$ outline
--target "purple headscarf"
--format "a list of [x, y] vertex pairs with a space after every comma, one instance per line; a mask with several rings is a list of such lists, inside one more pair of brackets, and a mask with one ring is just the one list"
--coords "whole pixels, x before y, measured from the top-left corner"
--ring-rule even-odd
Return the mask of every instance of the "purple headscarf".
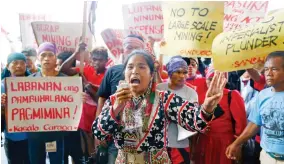
[[188, 66], [185, 60], [183, 60], [181, 56], [175, 56], [171, 58], [169, 62], [168, 62], [166, 66], [169, 76], [170, 76], [175, 72], [181, 68], [183, 68], [187, 70], [188, 68]]
[[40, 55], [45, 51], [50, 51], [54, 53], [56, 56], [56, 45], [53, 43], [47, 42], [45, 42], [41, 44], [38, 49], [38, 54]]

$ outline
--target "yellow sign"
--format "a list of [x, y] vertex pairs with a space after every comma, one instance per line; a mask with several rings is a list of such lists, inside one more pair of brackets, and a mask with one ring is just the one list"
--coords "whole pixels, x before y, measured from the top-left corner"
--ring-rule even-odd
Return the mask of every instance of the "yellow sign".
[[179, 2], [167, 2], [163, 4], [164, 28], [164, 37], [166, 44], [161, 47], [161, 53], [167, 55], [173, 56], [178, 55], [189, 57], [211, 57], [212, 55], [211, 49], [213, 40], [217, 35], [223, 31], [224, 4], [224, 2], [212, 1], [201, 1], [183, 2], [177, 1]]
[[284, 50], [284, 10], [281, 10], [269, 15], [260, 23], [258, 23], [241, 30], [233, 31], [222, 33], [215, 38], [212, 47], [214, 69], [221, 71], [232, 71], [253, 68], [254, 64], [261, 62], [262, 64], [265, 60], [266, 56], [270, 53], [274, 51]]

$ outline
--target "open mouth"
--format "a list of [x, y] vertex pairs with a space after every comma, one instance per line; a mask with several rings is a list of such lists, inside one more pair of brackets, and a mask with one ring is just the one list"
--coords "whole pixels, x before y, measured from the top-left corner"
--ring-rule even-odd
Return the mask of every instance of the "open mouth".
[[137, 85], [140, 84], [140, 79], [136, 78], [131, 78], [130, 83], [133, 84]]

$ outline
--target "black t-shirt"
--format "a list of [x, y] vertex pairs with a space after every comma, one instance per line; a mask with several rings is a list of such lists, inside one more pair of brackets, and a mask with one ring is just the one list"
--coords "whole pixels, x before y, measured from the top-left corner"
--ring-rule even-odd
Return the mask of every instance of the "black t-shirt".
[[120, 80], [124, 80], [124, 76], [123, 71], [124, 66], [120, 64], [121, 65], [116, 65], [112, 67], [109, 68], [106, 73], [101, 83], [98, 91], [98, 95], [99, 97], [103, 97], [107, 99], [113, 94], [116, 92], [117, 88], [118, 85]]

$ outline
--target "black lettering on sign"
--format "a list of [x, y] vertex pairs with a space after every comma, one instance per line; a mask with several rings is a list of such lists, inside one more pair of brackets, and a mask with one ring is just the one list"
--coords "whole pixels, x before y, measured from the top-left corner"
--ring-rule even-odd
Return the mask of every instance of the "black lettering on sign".
[[196, 15], [195, 14], [195, 11], [197, 11], [198, 15], [204, 17], [208, 15], [209, 11], [209, 9], [207, 8], [199, 9], [201, 8], [191, 8], [193, 11], [192, 16]]
[[168, 28], [169, 29], [189, 29], [190, 22], [188, 21], [182, 22], [184, 21], [170, 21]]
[[203, 37], [202, 32], [180, 32], [176, 31], [176, 36], [175, 34], [174, 40], [188, 40], [193, 41], [198, 40], [196, 41], [201, 41], [201, 40]]
[[237, 52], [249, 50], [252, 50], [256, 49], [260, 47], [266, 47], [277, 46], [277, 43], [275, 42], [278, 38], [278, 36], [266, 36], [268, 37], [256, 38], [251, 40], [247, 40], [241, 41], [240, 46], [238, 48], [236, 44], [228, 44], [226, 50], [226, 55], [227, 55], [229, 51], [234, 52], [232, 53]]
[[268, 23], [272, 21], [273, 19], [274, 21], [274, 16], [271, 16], [270, 19], [262, 21], [262, 23]]
[[192, 25], [191, 29], [200, 30], [208, 31], [211, 30], [211, 31], [215, 30], [217, 23], [215, 20], [214, 22], [208, 21], [204, 21], [206, 22], [200, 21], [194, 21], [192, 24]]
[[177, 17], [175, 16], [181, 17], [185, 15], [185, 9], [181, 8], [179, 9], [172, 9], [171, 12], [170, 16]]

